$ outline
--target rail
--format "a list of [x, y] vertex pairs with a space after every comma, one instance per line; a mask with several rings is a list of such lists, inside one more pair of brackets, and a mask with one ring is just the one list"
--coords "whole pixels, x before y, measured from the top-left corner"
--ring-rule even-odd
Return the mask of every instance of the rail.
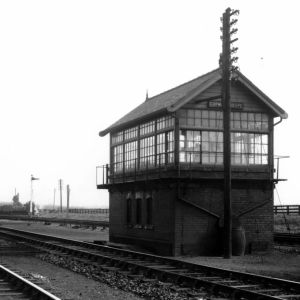
[[[15, 296], [16, 299], [25, 299], [48, 300], [62, 300], [37, 285], [22, 277], [16, 273], [10, 270], [6, 267], [0, 264], [0, 277], [2, 280], [2, 284], [6, 282], [10, 284], [10, 285], [14, 287], [11, 291], [16, 291], [20, 293], [11, 293], [8, 289], [2, 288], [1, 292], [1, 296], [6, 299], [8, 297], [8, 299], [14, 299], [11, 297]], [[23, 297], [28, 296], [28, 299]]]
[[225, 296], [231, 299], [258, 299], [262, 300], [289, 299], [299, 299], [300, 293], [300, 283], [292, 281], [265, 276], [213, 267], [204, 265], [194, 264], [175, 259], [118, 248], [61, 238], [13, 229], [0, 227], [0, 231], [1, 235], [26, 242], [39, 248], [64, 258], [67, 256], [86, 265], [92, 265], [100, 270], [107, 272], [110, 271], [119, 273], [120, 275], [151, 281], [157, 280], [177, 286], [177, 291], [184, 290], [188, 290], [196, 294], [206, 292]]

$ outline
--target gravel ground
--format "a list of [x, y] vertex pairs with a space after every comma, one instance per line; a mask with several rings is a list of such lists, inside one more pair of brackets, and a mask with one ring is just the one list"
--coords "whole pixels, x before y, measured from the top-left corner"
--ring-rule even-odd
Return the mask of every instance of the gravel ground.
[[94, 280], [85, 276], [54, 265], [35, 257], [20, 257], [7, 256], [3, 257], [0, 257], [0, 263], [4, 263], [9, 266], [13, 267], [17, 270], [34, 278], [38, 279], [41, 284], [42, 282], [42, 287], [59, 297], [63, 299], [86, 300], [100, 300], [104, 299], [121, 300], [137, 300], [142, 298], [116, 288], [111, 287], [106, 284]]
[[[221, 257], [178, 257], [185, 261], [230, 269], [240, 271], [287, 279], [290, 280], [300, 281], [300, 255], [296, 253], [285, 253], [278, 251], [274, 251], [271, 253], [266, 253], [254, 255], [248, 255], [241, 257], [234, 256], [230, 259], [224, 259]], [[50, 273], [45, 273], [47, 278], [55, 278], [52, 281], [58, 289], [68, 291], [71, 287], [72, 296], [67, 296], [71, 299], [120, 299], [136, 299], [141, 299], [129, 294], [117, 294], [122, 291], [111, 289], [117, 293], [107, 292], [113, 295], [105, 294], [105, 291], [102, 292], [102, 285], [106, 282], [105, 275], [102, 279], [102, 283], [96, 282], [85, 277], [60, 268], [53, 270], [57, 266], [47, 264], [48, 267], [42, 267]], [[2, 225], [19, 229], [42, 233], [81, 240], [87, 241], [102, 240], [108, 240], [108, 229], [103, 230], [99, 229], [94, 230], [80, 228], [76, 229], [69, 226], [61, 226], [54, 224], [47, 226], [42, 223], [25, 223], [23, 222], [1, 221]], [[112, 282], [114, 287], [118, 286], [123, 290], [135, 292], [137, 295], [146, 296], [150, 299], [181, 299], [185, 298], [173, 293], [164, 286], [157, 286], [156, 282], [154, 286], [150, 286], [148, 293], [149, 284], [143, 287], [141, 282], [132, 282], [127, 279], [118, 277], [114, 278], [110, 277], [107, 283]], [[55, 257], [44, 257], [44, 259], [71, 269], [74, 267], [71, 262], [58, 262]], [[32, 266], [33, 273], [37, 265], [42, 264], [42, 262], [38, 263], [35, 261], [26, 263]], [[85, 273], [85, 268], [76, 266], [74, 271]], [[80, 295], [86, 289], [88, 294], [93, 293], [90, 298]], [[22, 261], [16, 261], [16, 265], [22, 266]], [[27, 258], [23, 258], [23, 263], [25, 266]], [[159, 294], [150, 294], [154, 291], [159, 292]], [[141, 287], [137, 292], [134, 287]], [[60, 277], [60, 274], [67, 274]], [[97, 295], [100, 289], [100, 296]], [[209, 299], [204, 297], [202, 299]]]

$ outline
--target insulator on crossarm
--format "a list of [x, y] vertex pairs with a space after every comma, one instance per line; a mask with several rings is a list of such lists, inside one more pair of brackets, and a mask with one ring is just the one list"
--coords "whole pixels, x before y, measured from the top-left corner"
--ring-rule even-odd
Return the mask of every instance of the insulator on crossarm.
[[233, 63], [237, 62], [239, 58], [238, 57], [234, 57], [232, 58], [231, 58], [230, 62]]
[[230, 70], [232, 73], [238, 71], [239, 71], [239, 67], [237, 66], [231, 66]]
[[231, 16], [235, 15], [239, 15], [240, 11], [238, 10], [231, 10], [230, 15]]
[[237, 52], [238, 48], [239, 47], [233, 47], [230, 52], [233, 54]]
[[234, 19], [230, 22], [230, 26], [232, 26], [237, 23], [238, 20], [237, 19]]
[[238, 39], [239, 38], [234, 38], [236, 39], [230, 40], [230, 43], [233, 43], [237, 41]]
[[238, 30], [238, 29], [235, 28], [230, 31], [230, 35], [236, 34]]

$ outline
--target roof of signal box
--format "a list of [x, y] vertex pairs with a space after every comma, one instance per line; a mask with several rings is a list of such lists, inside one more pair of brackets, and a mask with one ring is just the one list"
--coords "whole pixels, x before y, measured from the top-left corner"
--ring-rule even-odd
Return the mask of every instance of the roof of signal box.
[[[108, 133], [124, 127], [138, 121], [156, 114], [164, 112], [174, 112], [184, 105], [207, 89], [212, 85], [221, 79], [221, 71], [219, 68], [210, 72], [162, 93], [148, 99], [107, 128], [99, 133], [100, 136], [104, 136]], [[239, 71], [236, 72], [236, 77], [239, 82], [255, 94], [266, 106], [270, 108], [274, 115], [285, 119], [289, 116], [285, 111], [267, 96]]]

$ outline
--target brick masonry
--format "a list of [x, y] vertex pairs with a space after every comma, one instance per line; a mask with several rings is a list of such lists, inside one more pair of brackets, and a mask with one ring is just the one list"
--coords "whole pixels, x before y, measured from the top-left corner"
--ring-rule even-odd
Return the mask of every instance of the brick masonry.
[[[110, 191], [110, 241], [140, 245], [159, 254], [172, 255], [183, 255], [187, 254], [206, 255], [222, 255], [223, 201], [222, 182], [182, 182], [179, 187], [173, 183], [143, 186], [128, 186], [122, 190]], [[248, 182], [233, 182], [232, 197], [233, 223], [234, 228], [241, 226], [245, 230], [246, 242], [246, 252], [271, 249], [273, 245], [273, 189], [271, 184], [266, 182]], [[153, 224], [146, 224], [146, 197], [153, 197]], [[142, 213], [140, 226], [135, 224], [135, 197], [142, 198]], [[127, 224], [126, 213], [126, 200], [129, 196], [133, 201], [132, 212], [133, 216], [131, 224]]]

